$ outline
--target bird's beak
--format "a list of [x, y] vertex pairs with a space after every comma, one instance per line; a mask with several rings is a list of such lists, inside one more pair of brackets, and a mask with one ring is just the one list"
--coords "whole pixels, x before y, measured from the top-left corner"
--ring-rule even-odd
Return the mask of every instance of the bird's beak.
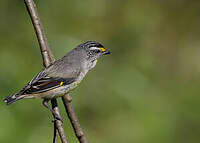
[[112, 53], [110, 51], [106, 49], [105, 53], [104, 51], [103, 54], [103, 55], [107, 55]]
[[110, 51], [104, 48], [100, 48], [102, 52], [103, 56], [104, 55], [110, 54]]

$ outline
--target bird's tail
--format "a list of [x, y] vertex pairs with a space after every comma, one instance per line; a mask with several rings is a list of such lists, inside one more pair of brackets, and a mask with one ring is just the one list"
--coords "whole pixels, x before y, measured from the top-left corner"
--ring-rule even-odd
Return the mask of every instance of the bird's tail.
[[24, 95], [16, 94], [14, 94], [14, 95], [6, 97], [4, 100], [4, 102], [8, 105], [9, 105], [19, 100], [24, 98]]

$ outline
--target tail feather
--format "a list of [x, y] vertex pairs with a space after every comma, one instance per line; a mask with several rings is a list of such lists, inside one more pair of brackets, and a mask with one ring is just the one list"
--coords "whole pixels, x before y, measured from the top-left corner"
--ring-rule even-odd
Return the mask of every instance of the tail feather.
[[4, 102], [8, 105], [9, 105], [25, 97], [23, 96], [18, 94], [14, 94], [14, 95], [6, 97], [4, 100]]

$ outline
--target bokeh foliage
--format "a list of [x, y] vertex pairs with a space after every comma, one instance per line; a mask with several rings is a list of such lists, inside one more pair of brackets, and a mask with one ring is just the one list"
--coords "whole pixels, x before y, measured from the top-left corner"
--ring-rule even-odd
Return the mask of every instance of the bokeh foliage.
[[[84, 41], [91, 40], [95, 40], [101, 42], [104, 46], [112, 51], [112, 55], [106, 56], [99, 60], [98, 65], [87, 76], [76, 90], [72, 93], [74, 106], [82, 126], [90, 142], [101, 143], [120, 143], [124, 142], [129, 143], [159, 143], [198, 143], [200, 140], [200, 95], [200, 62], [200, 1], [196, 0], [191, 1], [187, 0], [103, 0], [99, 1], [87, 0], [82, 1], [74, 0], [36, 0], [41, 19], [45, 28], [50, 46], [57, 59], [77, 45]], [[2, 101], [4, 97], [10, 95], [19, 90], [38, 72], [42, 69], [42, 60], [37, 42], [30, 19], [24, 5], [23, 0], [0, 0], [0, 7], [0, 88], [0, 142], [4, 143], [21, 142], [19, 143], [51, 142], [53, 134], [53, 124], [50, 122], [52, 118], [50, 113], [41, 104], [41, 100], [22, 100], [10, 106], [6, 106]], [[64, 126], [69, 142], [74, 143], [78, 142], [75, 137], [62, 104], [59, 98], [59, 104], [62, 115], [64, 119]]]

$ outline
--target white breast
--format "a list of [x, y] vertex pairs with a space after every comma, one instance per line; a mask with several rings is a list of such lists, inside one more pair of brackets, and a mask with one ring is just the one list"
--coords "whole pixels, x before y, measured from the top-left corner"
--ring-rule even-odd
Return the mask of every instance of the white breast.
[[89, 63], [88, 66], [89, 71], [90, 70], [95, 67], [95, 66], [97, 62], [97, 60], [93, 60], [95, 61]]

